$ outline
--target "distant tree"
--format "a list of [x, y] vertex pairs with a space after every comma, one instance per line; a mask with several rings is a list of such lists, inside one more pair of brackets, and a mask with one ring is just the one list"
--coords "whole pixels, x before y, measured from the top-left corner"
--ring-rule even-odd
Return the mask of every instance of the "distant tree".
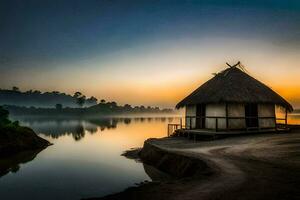
[[82, 94], [81, 92], [75, 92], [73, 96], [73, 97], [77, 98], [83, 95]]
[[103, 99], [100, 100], [101, 103], [105, 103], [106, 101]]
[[18, 87], [14, 86], [12, 88], [13, 91], [17, 92], [21, 91], [20, 90]]
[[138, 106], [134, 106], [133, 110], [136, 112], [139, 111], [140, 108]]
[[111, 101], [111, 106], [113, 107], [117, 107], [117, 103], [113, 101], [112, 103]]
[[96, 97], [92, 96], [91, 98], [90, 96], [90, 100], [95, 102], [96, 104], [98, 100]]
[[52, 91], [53, 94], [60, 94], [60, 92], [58, 91]]
[[41, 94], [41, 91], [37, 90], [36, 89], [33, 93], [37, 94]]
[[96, 105], [98, 100], [96, 100], [98, 99], [93, 96], [91, 97], [87, 99], [86, 98], [86, 103], [87, 103], [91, 105]]
[[86, 100], [86, 96], [82, 94], [82, 93], [77, 91], [77, 92], [74, 93], [73, 98], [76, 98], [76, 103], [81, 107], [85, 104]]
[[109, 109], [114, 110], [118, 107], [116, 102], [107, 102], [106, 105], [107, 105]]
[[124, 107], [125, 111], [129, 111], [132, 110], [132, 106], [128, 104], [125, 104]]
[[163, 111], [161, 112], [165, 112], [169, 113], [173, 112], [173, 110], [168, 108], [165, 108], [161, 110]]
[[62, 110], [63, 107], [62, 104], [57, 104], [55, 105], [56, 109], [57, 110]]
[[141, 105], [140, 107], [140, 111], [142, 111], [142, 112], [146, 110], [145, 106]]
[[82, 95], [83, 96], [78, 97], [76, 101], [76, 102], [81, 108], [83, 106], [86, 100], [86, 96]]

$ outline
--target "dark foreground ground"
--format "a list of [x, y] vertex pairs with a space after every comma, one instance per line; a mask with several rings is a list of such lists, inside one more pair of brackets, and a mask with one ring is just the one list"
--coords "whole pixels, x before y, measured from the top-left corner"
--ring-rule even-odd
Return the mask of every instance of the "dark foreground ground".
[[[211, 200], [216, 199], [229, 200], [292, 200], [300, 199], [300, 131], [295, 131], [291, 133], [279, 134], [270, 134], [246, 136], [242, 136], [211, 141], [202, 141], [195, 142], [182, 138], [175, 138], [153, 139], [146, 141], [141, 153], [142, 160], [166, 172], [170, 172], [174, 175], [182, 175], [174, 180], [168, 180], [157, 182], [153, 182], [130, 188], [122, 192], [97, 199], [107, 200], [126, 199], [167, 200], [165, 199], [180, 200], [188, 200], [192, 199]], [[188, 172], [184, 174], [179, 174], [183, 171]], [[195, 173], [188, 173], [192, 169]]]
[[48, 141], [40, 137], [30, 128], [24, 127], [17, 125], [9, 124], [4, 126], [0, 126], [0, 177], [10, 172], [15, 172], [19, 170], [20, 164], [28, 162], [34, 159], [37, 154], [44, 149], [50, 145], [52, 145]]
[[48, 141], [40, 137], [31, 129], [26, 127], [18, 126], [7, 125], [7, 126], [0, 127], [0, 159], [9, 156], [22, 152], [34, 150], [40, 150], [45, 148], [51, 145]]

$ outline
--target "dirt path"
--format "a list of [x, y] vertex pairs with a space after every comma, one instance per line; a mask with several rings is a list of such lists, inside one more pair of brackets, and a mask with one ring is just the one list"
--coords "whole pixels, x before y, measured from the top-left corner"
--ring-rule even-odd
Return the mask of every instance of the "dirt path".
[[299, 193], [300, 179], [300, 134], [294, 133], [292, 134], [270, 135], [252, 136], [236, 138], [232, 138], [218, 141], [196, 143], [190, 142], [180, 139], [175, 139], [177, 143], [172, 145], [172, 141], [167, 141], [164, 145], [164, 141], [158, 141], [159, 145], [169, 151], [173, 151], [187, 153], [200, 159], [208, 160], [211, 167], [217, 167], [220, 173], [217, 177], [201, 184], [197, 187], [190, 190], [173, 199], [208, 199], [300, 199]]
[[205, 179], [184, 179], [171, 182], [153, 183], [139, 187], [130, 189], [120, 193], [103, 198], [104, 199], [153, 199], [158, 200], [162, 199], [187, 200], [193, 199], [210, 200], [214, 199], [231, 200], [264, 200], [268, 199], [277, 200], [292, 200], [300, 199], [300, 194], [299, 190], [300, 182], [300, 133], [290, 133], [288, 134], [272, 134], [249, 136], [244, 136], [212, 141], [193, 142], [182, 138], [175, 138], [157, 139], [151, 140], [151, 144], [166, 151], [198, 158], [206, 163], [216, 172], [214, 176], [208, 177]]

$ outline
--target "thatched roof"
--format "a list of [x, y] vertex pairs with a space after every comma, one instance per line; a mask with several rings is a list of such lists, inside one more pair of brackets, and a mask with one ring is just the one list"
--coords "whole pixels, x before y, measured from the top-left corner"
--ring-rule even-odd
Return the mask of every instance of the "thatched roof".
[[185, 107], [183, 106], [203, 103], [270, 103], [279, 105], [284, 107], [288, 109], [288, 111], [292, 111], [293, 107], [283, 98], [266, 85], [255, 79], [240, 69], [235, 65], [234, 67], [230, 67], [221, 72], [217, 74], [211, 79], [206, 82], [189, 95], [176, 105], [176, 108]]

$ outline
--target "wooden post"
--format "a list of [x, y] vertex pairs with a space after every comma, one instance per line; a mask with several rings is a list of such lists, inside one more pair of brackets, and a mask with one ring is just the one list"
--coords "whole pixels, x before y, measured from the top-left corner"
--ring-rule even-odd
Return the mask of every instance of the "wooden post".
[[216, 116], [216, 120], [215, 124], [216, 122], [215, 126], [216, 124], [215, 130], [217, 133], [218, 129], [218, 118]]
[[275, 131], [277, 131], [277, 125], [276, 114], [275, 114], [273, 119], [275, 124]]
[[188, 123], [188, 119], [189, 118], [185, 117], [185, 128], [188, 129], [188, 125], [187, 127]]
[[228, 123], [229, 125], [228, 120], [228, 103], [226, 103], [226, 129], [227, 131], [229, 126]]
[[277, 119], [276, 112], [276, 108], [274, 104], [274, 117], [273, 118], [275, 127], [275, 131], [277, 131], [277, 122], [276, 117]]
[[285, 108], [285, 128], [287, 128], [287, 108]]
[[260, 129], [260, 118], [261, 117], [257, 116], [258, 128], [259, 131]]
[[182, 118], [180, 118], [180, 129], [182, 129]]

